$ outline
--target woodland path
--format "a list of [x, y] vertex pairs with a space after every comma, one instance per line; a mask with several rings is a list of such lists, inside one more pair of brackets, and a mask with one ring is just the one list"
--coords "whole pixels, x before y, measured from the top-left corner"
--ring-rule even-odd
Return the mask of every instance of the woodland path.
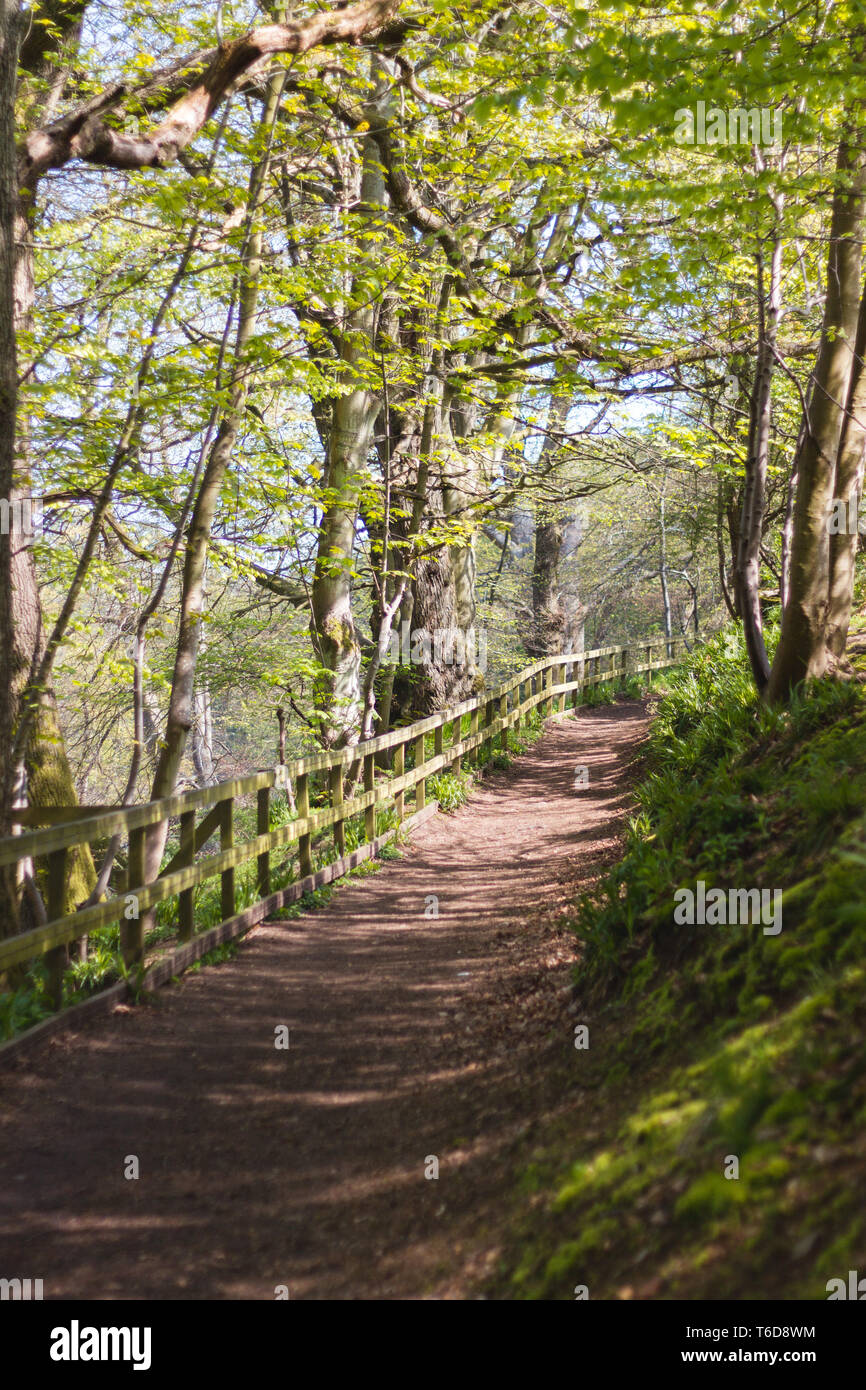
[[[276, 1286], [287, 1285], [291, 1299], [472, 1298], [495, 1262], [504, 1215], [537, 1126], [566, 1107], [591, 1104], [574, 1083], [572, 979], [576, 939], [561, 923], [564, 906], [616, 853], [618, 830], [629, 805], [630, 765], [647, 727], [642, 705], [624, 702], [550, 724], [543, 738], [505, 772], [490, 774], [456, 815], [435, 817], [418, 830], [402, 856], [369, 877], [338, 887], [326, 908], [251, 931], [234, 960], [185, 977], [146, 1006], [122, 1007], [20, 1055], [0, 1082], [0, 1276], [43, 1278], [45, 1298], [273, 1299]], [[275, 1026], [290, 1028], [290, 1049], [275, 1050]], [[577, 763], [589, 766], [589, 787], [572, 788]], [[128, 1155], [139, 1159], [139, 1179], [123, 1177]], [[438, 1157], [439, 1180], [425, 1179], [425, 1159]], [[430, 894], [438, 896], [438, 919], [424, 916]]]

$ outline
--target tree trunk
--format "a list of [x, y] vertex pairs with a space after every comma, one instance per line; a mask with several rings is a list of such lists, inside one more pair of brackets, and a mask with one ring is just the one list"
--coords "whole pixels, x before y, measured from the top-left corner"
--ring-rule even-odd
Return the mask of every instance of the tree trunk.
[[[843, 514], [847, 519], [858, 514], [861, 500], [866, 452], [866, 370], [863, 365], [866, 352], [866, 292], [863, 293], [860, 307], [854, 365], [848, 401], [848, 408], [838, 452], [834, 502], [841, 502]], [[845, 526], [830, 536], [829, 610], [827, 624], [827, 645], [834, 658], [841, 662], [845, 654], [853, 599], [855, 562], [860, 535], [859, 526]]]
[[[368, 136], [363, 142], [360, 216], [366, 220], [370, 244], [360, 237], [361, 264], [349, 290], [349, 297], [360, 296], [361, 306], [348, 313], [340, 342], [340, 381], [347, 391], [334, 397], [328, 442], [327, 485], [329, 498], [320, 526], [314, 576], [311, 588], [311, 636], [322, 670], [315, 687], [319, 739], [325, 748], [353, 745], [359, 738], [362, 707], [360, 646], [352, 612], [355, 536], [360, 490], [374, 438], [374, 428], [382, 405], [376, 395], [361, 382], [370, 369], [377, 315], [367, 290], [362, 289], [366, 258], [382, 254], [376, 225], [384, 218], [387, 198], [384, 175], [375, 140]], [[373, 123], [381, 119], [380, 106], [390, 90], [379, 59], [372, 58], [372, 72], [381, 78], [369, 107]]]
[[[15, 225], [18, 201], [14, 111], [18, 47], [20, 34], [17, 0], [0, 0], [0, 499], [12, 501], [15, 481], [15, 444], [18, 377], [15, 330]], [[14, 541], [11, 525], [0, 527], [0, 836], [12, 833], [11, 813], [15, 794], [15, 770], [12, 756], [16, 711], [14, 691], [17, 682], [12, 565]], [[18, 928], [17, 900], [14, 871], [4, 867], [0, 871], [0, 937], [13, 934]]]
[[452, 632], [459, 626], [450, 547], [444, 547], [436, 553], [424, 555], [416, 563], [412, 591], [411, 629], [413, 636], [412, 665], [402, 665], [396, 670], [392, 700], [392, 720], [404, 721], [420, 718], [470, 697], [474, 690], [474, 678], [466, 665], [438, 660], [433, 638], [436, 632]]
[[[439, 441], [444, 461], [442, 468], [442, 497], [444, 516], [462, 534], [449, 545], [450, 575], [454, 598], [453, 627], [459, 631], [467, 657], [465, 676], [470, 687], [480, 676], [475, 657], [477, 646], [476, 621], [477, 610], [476, 589], [475, 518], [473, 512], [479, 488], [478, 467], [469, 449], [460, 447], [470, 428], [465, 405], [462, 401], [448, 401], [448, 397], [441, 412]], [[455, 438], [452, 411], [458, 426], [458, 434]]]
[[[359, 491], [372, 439], [378, 403], [369, 391], [358, 389], [335, 399], [328, 462], [328, 490], [332, 499], [325, 510], [320, 527], [315, 571], [311, 589], [311, 633], [323, 671], [316, 685], [316, 703], [320, 720], [319, 737], [324, 747], [340, 747], [357, 741], [361, 708], [360, 647], [352, 614], [355, 532]], [[357, 354], [347, 343], [343, 359], [348, 368]]]
[[829, 612], [830, 554], [828, 527], [836, 480], [837, 453], [842, 432], [851, 379], [859, 309], [866, 161], [861, 128], [866, 103], [859, 102], [857, 124], [852, 123], [838, 150], [837, 169], [839, 179], [833, 201], [824, 314], [809, 413], [796, 461], [798, 479], [786, 606], [783, 614], [782, 633], [767, 688], [768, 699], [782, 702], [802, 680], [823, 676], [833, 660], [826, 636]]
[[779, 197], [774, 200], [776, 226], [770, 262], [768, 291], [765, 304], [763, 261], [758, 255], [759, 338], [756, 368], [751, 397], [747, 456], [736, 570], [737, 605], [743, 622], [746, 647], [758, 692], [764, 694], [770, 675], [770, 666], [763, 635], [763, 621], [759, 591], [760, 585], [761, 546], [766, 506], [766, 489], [770, 447], [773, 371], [781, 308], [782, 243], [778, 225], [782, 209]]
[[206, 683], [199, 682], [194, 692], [194, 711], [191, 735], [191, 755], [199, 787], [207, 787], [214, 783], [213, 729], [210, 692]]
[[[582, 527], [578, 521], [565, 522], [553, 520], [537, 523], [536, 528], [531, 590], [532, 600], [531, 634], [523, 643], [528, 655], [534, 658], [556, 654], [582, 651], [584, 646], [584, 625], [586, 610], [578, 595], [575, 554], [582, 538]], [[566, 568], [574, 572], [567, 575]], [[579, 538], [575, 540], [575, 528]]]
[[[530, 636], [523, 642], [527, 654], [533, 657], [582, 651], [584, 647], [584, 628], [586, 609], [579, 599], [577, 552], [584, 538], [583, 521], [578, 517], [561, 518], [537, 516], [535, 521], [531, 597]], [[560, 395], [551, 400], [547, 429], [539, 460], [539, 470], [545, 471], [552, 466], [571, 407], [571, 398]]]
[[[7, 536], [0, 537], [0, 635], [0, 724], [0, 834], [11, 833], [13, 809], [28, 804], [33, 807], [73, 807], [79, 803], [63, 740], [54, 694], [48, 682], [42, 690], [21, 759], [15, 757], [14, 746], [22, 711], [22, 698], [45, 653], [42, 609], [30, 536], [10, 528]], [[14, 133], [6, 124], [11, 117], [6, 103], [14, 101], [19, 18], [16, 4], [3, 6], [2, 151], [4, 189], [0, 214], [2, 221], [3, 292], [4, 313], [11, 313], [11, 340], [7, 342], [7, 324], [2, 327], [0, 346], [3, 360], [2, 385], [5, 401], [0, 470], [0, 497], [9, 501], [11, 517], [32, 506], [26, 421], [17, 418], [17, 385], [10, 391], [9, 373], [17, 381], [16, 340], [31, 328], [35, 289], [33, 263], [35, 182], [19, 188]], [[96, 878], [89, 846], [75, 846], [70, 850], [65, 910], [70, 911], [87, 898]], [[48, 55], [40, 56], [37, 64], [41, 85], [36, 107], [44, 118], [52, 111], [62, 70]], [[0, 878], [0, 935], [30, 924], [18, 922], [17, 889], [11, 873]], [[77, 35], [81, 5], [51, 34], [59, 50]]]

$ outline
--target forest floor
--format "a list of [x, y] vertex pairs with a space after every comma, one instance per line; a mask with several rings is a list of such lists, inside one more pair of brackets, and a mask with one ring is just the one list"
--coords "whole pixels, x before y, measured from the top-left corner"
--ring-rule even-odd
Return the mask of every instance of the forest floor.
[[[458, 812], [426, 822], [396, 861], [337, 890], [326, 907], [290, 921], [266, 923], [249, 933], [233, 960], [188, 975], [144, 1005], [121, 1007], [20, 1055], [0, 1082], [0, 1276], [42, 1278], [46, 1298], [272, 1299], [282, 1285], [292, 1299], [481, 1298], [500, 1257], [518, 1179], [536, 1136], [558, 1118], [592, 1106], [592, 1093], [580, 1087], [573, 982], [577, 940], [564, 923], [568, 903], [614, 861], [647, 718], [639, 702], [621, 702], [551, 724], [542, 739], [504, 771], [490, 773]], [[589, 786], [573, 787], [578, 763], [589, 768]], [[274, 1046], [281, 1024], [290, 1031], [287, 1050]]]

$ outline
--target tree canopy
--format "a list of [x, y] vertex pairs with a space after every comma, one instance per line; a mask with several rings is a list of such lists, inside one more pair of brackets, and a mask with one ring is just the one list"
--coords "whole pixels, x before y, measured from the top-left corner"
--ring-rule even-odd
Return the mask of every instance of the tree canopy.
[[[279, 713], [291, 749], [351, 744], [461, 698], [532, 655], [580, 651], [585, 641], [710, 632], [730, 617], [742, 623], [758, 695], [782, 703], [803, 680], [843, 672], [855, 575], [864, 439], [864, 8], [858, 3], [680, 5], [496, 3], [219, 4], [47, 1], [26, 8], [6, 0], [1, 68], [2, 386], [0, 421], [0, 759], [4, 829], [22, 805], [127, 804], [273, 761]], [[74, 893], [94, 892], [94, 866], [83, 855]], [[781, 641], [771, 664], [763, 628], [781, 617]], [[448, 650], [411, 634], [457, 633]], [[147, 871], [157, 873], [164, 844], [153, 841]]]

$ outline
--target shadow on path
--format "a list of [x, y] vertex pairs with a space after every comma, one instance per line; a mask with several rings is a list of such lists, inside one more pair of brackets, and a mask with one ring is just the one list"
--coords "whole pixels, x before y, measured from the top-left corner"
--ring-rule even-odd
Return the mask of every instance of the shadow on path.
[[[43, 1278], [46, 1298], [273, 1298], [276, 1285], [288, 1285], [291, 1298], [462, 1297], [497, 1257], [497, 1216], [519, 1144], [546, 1113], [587, 1102], [571, 1081], [573, 1020], [568, 1011], [575, 942], [557, 918], [578, 885], [612, 850], [628, 799], [629, 763], [646, 731], [639, 704], [619, 704], [552, 725], [534, 749], [482, 783], [466, 808], [423, 825], [401, 860], [336, 891], [328, 907], [292, 922], [264, 924], [249, 935], [234, 961], [185, 978], [146, 1007], [119, 1009], [24, 1055], [0, 1082], [0, 1277]], [[589, 787], [573, 790], [574, 767], [589, 767]], [[278, 1024], [290, 1028], [289, 1050], [273, 1046]], [[140, 1162], [137, 1181], [123, 1176], [130, 1155]], [[430, 1156], [438, 1158], [439, 1180], [423, 1176]], [[438, 898], [438, 918], [424, 917], [430, 895]]]

